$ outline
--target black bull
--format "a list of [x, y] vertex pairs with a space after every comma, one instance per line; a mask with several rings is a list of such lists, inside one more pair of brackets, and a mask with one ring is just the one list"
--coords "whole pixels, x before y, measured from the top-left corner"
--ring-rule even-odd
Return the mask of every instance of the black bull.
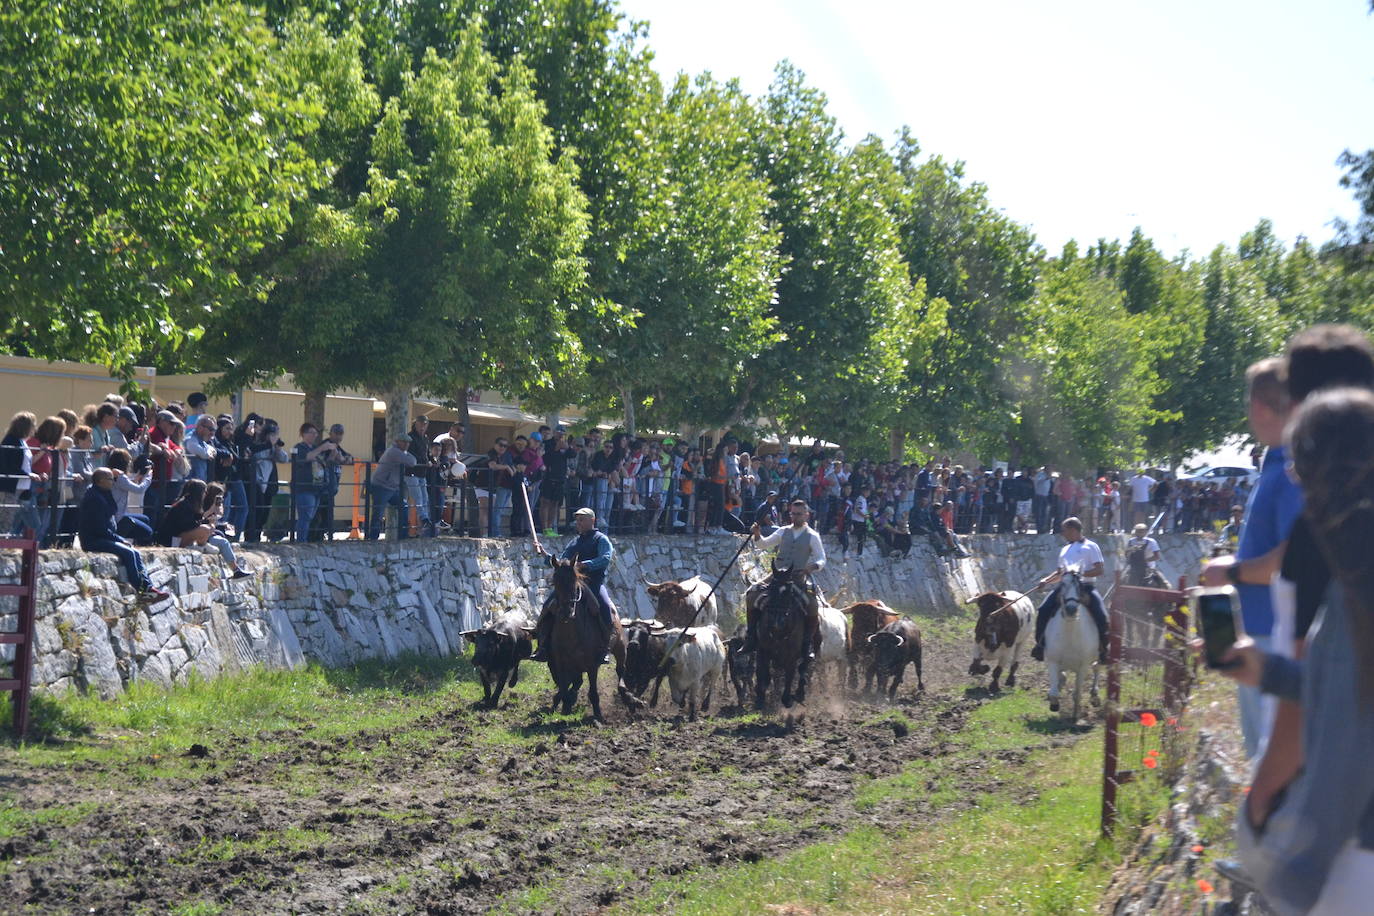
[[475, 646], [473, 664], [479, 675], [484, 691], [484, 703], [491, 707], [495, 707], [505, 686], [513, 687], [517, 684], [519, 662], [531, 656], [533, 628], [526, 626], [524, 615], [519, 612], [509, 612], [484, 628], [464, 632], [460, 634]]

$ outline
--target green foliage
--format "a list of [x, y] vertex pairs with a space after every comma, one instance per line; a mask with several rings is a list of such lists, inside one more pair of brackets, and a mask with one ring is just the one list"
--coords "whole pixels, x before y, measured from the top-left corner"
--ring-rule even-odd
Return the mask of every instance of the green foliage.
[[283, 55], [281, 45], [254, 12], [241, 4], [214, 0], [174, 3], [157, 0], [71, 1], [8, 6], [0, 14], [0, 171], [0, 294], [7, 306], [0, 320], [0, 338], [34, 355], [94, 360], [127, 373], [137, 352], [156, 342], [171, 349], [198, 336], [204, 311], [252, 290], [257, 280], [245, 263], [290, 222], [290, 205], [327, 180], [327, 169], [308, 154], [305, 144], [326, 118], [323, 95]]

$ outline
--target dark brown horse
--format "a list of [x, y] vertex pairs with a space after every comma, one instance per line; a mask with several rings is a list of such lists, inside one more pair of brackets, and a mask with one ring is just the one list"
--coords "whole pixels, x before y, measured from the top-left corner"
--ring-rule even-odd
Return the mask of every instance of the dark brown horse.
[[[589, 698], [595, 721], [603, 722], [597, 683], [598, 670], [602, 663], [605, 642], [599, 602], [594, 591], [586, 585], [585, 579], [575, 560], [554, 560], [553, 592], [548, 601], [553, 603], [554, 617], [549, 639], [548, 667], [556, 690], [553, 707], [561, 703], [564, 714], [571, 713], [585, 676], [588, 682]], [[613, 616], [610, 650], [615, 660], [618, 679], [618, 695], [628, 708], [642, 708], [643, 702], [629, 692], [624, 682], [625, 650], [620, 621]]]
[[804, 702], [810, 666], [805, 659], [806, 618], [803, 574], [797, 574], [774, 563], [771, 577], [757, 600], [757, 644], [755, 682], [755, 707], [764, 708], [773, 671], [782, 676], [781, 704], [785, 709]]

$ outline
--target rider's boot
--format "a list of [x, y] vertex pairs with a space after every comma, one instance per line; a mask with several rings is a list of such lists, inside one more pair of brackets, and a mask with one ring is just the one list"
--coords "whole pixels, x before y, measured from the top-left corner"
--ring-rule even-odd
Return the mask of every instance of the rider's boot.
[[736, 654], [745, 655], [756, 651], [757, 647], [756, 622], [752, 613], [747, 615], [746, 630], [746, 637], [743, 644]]
[[1032, 658], [1038, 661], [1044, 661], [1045, 651], [1045, 645], [1043, 637], [1039, 637], [1036, 641], [1030, 653]]
[[819, 649], [821, 638], [819, 627], [819, 619], [818, 614], [808, 619], [807, 646], [806, 661], [814, 661], [817, 655]]
[[551, 627], [547, 611], [541, 613], [536, 625], [536, 638], [538, 642], [537, 650], [530, 657], [531, 662], [545, 662], [549, 661], [547, 648], [549, 643], [549, 632]]
[[1099, 640], [1099, 653], [1098, 660], [1099, 664], [1104, 665], [1108, 664], [1108, 643], [1106, 635], [1100, 635]]

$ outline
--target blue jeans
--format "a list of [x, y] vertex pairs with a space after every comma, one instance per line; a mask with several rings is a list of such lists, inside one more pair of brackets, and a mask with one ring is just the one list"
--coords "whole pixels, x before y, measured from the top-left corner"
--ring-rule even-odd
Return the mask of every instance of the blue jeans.
[[295, 523], [295, 539], [297, 543], [304, 543], [308, 540], [311, 523], [319, 506], [319, 492], [313, 488], [302, 488], [295, 490], [292, 494], [296, 516]]
[[[426, 478], [407, 476], [405, 482], [410, 505], [417, 507], [417, 518], [422, 525], [429, 521], [428, 509], [429, 505], [428, 494], [428, 484]], [[402, 526], [409, 526], [409, 520], [407, 516], [402, 522]]]
[[499, 487], [491, 491], [488, 524], [488, 537], [500, 537], [500, 520], [511, 504], [512, 491], [504, 487]]
[[237, 534], [241, 536], [248, 517], [248, 513], [250, 508], [244, 484], [241, 480], [225, 480], [227, 510], [226, 515], [227, 520]]
[[405, 518], [407, 507], [399, 488], [388, 488], [372, 483], [368, 485], [372, 505], [370, 522], [367, 533], [367, 539], [376, 540], [385, 522], [386, 507], [395, 506], [401, 519], [399, 526], [399, 539], [408, 538], [408, 526]]
[[152, 544], [154, 537], [154, 532], [147, 517], [140, 514], [128, 514], [119, 519], [117, 526], [118, 534], [137, 544]]
[[111, 538], [88, 541], [82, 538], [82, 547], [87, 552], [104, 552], [116, 555], [124, 566], [129, 583], [139, 591], [144, 591], [151, 587], [151, 583], [144, 570], [141, 556], [138, 551], [129, 546]]
[[[1246, 686], [1237, 686], [1238, 707], [1245, 751], [1249, 759], [1256, 759], [1265, 749], [1272, 726], [1275, 709], [1275, 701], [1261, 693], [1260, 689]], [[1257, 648], [1265, 652], [1271, 651], [1272, 637], [1268, 635], [1258, 636], [1250, 636]]]
[[612, 495], [609, 489], [609, 480], [605, 478], [596, 478], [594, 482], [592, 507], [596, 515], [596, 519], [598, 526], [604, 529], [609, 525], [609, 519], [612, 503]]
[[46, 508], [37, 506], [36, 502], [40, 497], [30, 496], [30, 498], [18, 502], [18, 509], [14, 518], [11, 536], [22, 536], [26, 529], [32, 529], [34, 533], [34, 540], [41, 543], [46, 532], [50, 515]]

